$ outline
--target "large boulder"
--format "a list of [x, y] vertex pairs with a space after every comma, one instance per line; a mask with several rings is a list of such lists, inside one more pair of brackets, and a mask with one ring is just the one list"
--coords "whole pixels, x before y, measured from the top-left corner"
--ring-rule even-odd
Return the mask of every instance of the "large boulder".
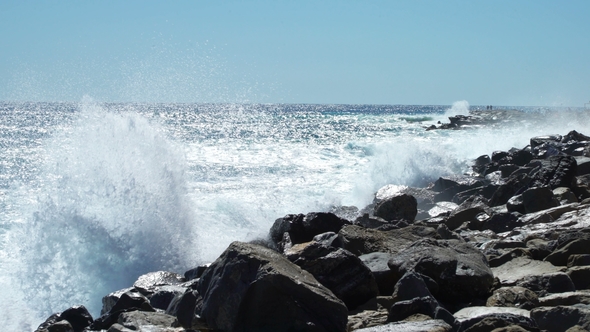
[[485, 257], [482, 253], [471, 245], [457, 240], [445, 240], [423, 239], [415, 242], [410, 246], [393, 257], [388, 263], [389, 267], [401, 277], [405, 273], [413, 270], [434, 280], [439, 286], [437, 298], [452, 303], [457, 303], [462, 301], [469, 302], [476, 298], [487, 297], [493, 282], [493, 275]]
[[119, 316], [118, 323], [124, 327], [134, 331], [142, 331], [147, 330], [152, 331], [158, 328], [163, 329], [177, 326], [175, 317], [163, 313], [153, 312], [132, 311], [130, 312], [123, 313]]
[[526, 257], [518, 257], [503, 264], [497, 267], [492, 268], [495, 277], [499, 279], [500, 283], [505, 286], [513, 286], [518, 282], [532, 276], [537, 276], [559, 272], [560, 272], [564, 269], [555, 266], [550, 263], [531, 259]]
[[532, 175], [531, 187], [537, 187], [548, 186], [552, 189], [560, 187], [572, 187], [575, 183], [577, 163], [575, 158], [571, 156], [551, 156], [540, 161], [540, 169]]
[[378, 287], [375, 278], [368, 267], [359, 258], [345, 249], [322, 245], [321, 243], [312, 241], [312, 242], [296, 245], [285, 252], [288, 259], [305, 270], [311, 273], [320, 283], [329, 289], [346, 304], [349, 309], [353, 309], [362, 304], [375, 297], [379, 294]]
[[359, 259], [369, 268], [375, 279], [379, 290], [379, 295], [390, 295], [393, 293], [395, 284], [395, 278], [393, 272], [388, 267], [387, 263], [392, 256], [391, 254], [382, 252], [375, 252], [367, 254], [359, 256]]
[[111, 309], [117, 302], [123, 294], [130, 292], [136, 292], [135, 288], [131, 287], [115, 291], [107, 295], [102, 298], [102, 306], [101, 313], [99, 314], [103, 315], [111, 310]]
[[519, 219], [522, 216], [517, 212], [501, 212], [495, 214], [488, 219], [482, 222], [481, 229], [488, 229], [496, 233], [500, 233], [510, 231], [516, 227], [520, 226]]
[[539, 296], [544, 296], [551, 293], [557, 293], [573, 291], [575, 290], [575, 285], [569, 276], [563, 272], [557, 272], [548, 274], [528, 276], [518, 281], [516, 285], [529, 289], [534, 292]]
[[425, 188], [421, 188], [411, 187], [396, 185], [389, 184], [379, 189], [375, 194], [373, 205], [377, 205], [382, 201], [391, 197], [400, 195], [404, 194], [412, 196], [417, 200], [417, 209], [427, 210], [431, 208], [434, 204], [434, 198], [435, 192], [429, 189]]
[[95, 330], [107, 329], [112, 325], [117, 322], [120, 315], [125, 312], [134, 311], [148, 311], [152, 312], [156, 310], [151, 306], [148, 298], [139, 292], [129, 291], [120, 295], [119, 299], [117, 301], [108, 311], [92, 322], [90, 329]]
[[297, 244], [311, 241], [316, 235], [328, 232], [338, 233], [344, 225], [350, 224], [348, 220], [343, 219], [332, 213], [309, 213], [305, 215], [301, 214], [291, 214], [276, 220], [270, 230], [270, 237], [274, 243], [278, 246], [281, 251], [288, 247], [284, 238], [288, 238], [291, 244]]
[[430, 227], [420, 226], [410, 226], [400, 229], [395, 229], [387, 231], [383, 231], [365, 228], [360, 226], [352, 225], [347, 225], [342, 228], [338, 234], [343, 248], [358, 256], [375, 252], [382, 252], [395, 254], [402, 250], [415, 241], [425, 237], [429, 237], [433, 238], [438, 237], [436, 230]]
[[414, 221], [417, 214], [417, 200], [413, 196], [406, 194], [400, 194], [385, 199], [378, 203], [375, 207], [374, 215], [388, 221], [399, 220]]
[[460, 310], [454, 314], [461, 326], [461, 331], [475, 332], [484, 331], [491, 331], [495, 328], [501, 327], [505, 327], [513, 325], [519, 326], [523, 328], [527, 331], [536, 331], [536, 323], [529, 317], [530, 313], [528, 310], [506, 307], [467, 307]]
[[186, 281], [183, 276], [179, 274], [171, 272], [165, 271], [159, 271], [157, 272], [153, 272], [140, 276], [134, 284], [133, 287], [143, 294], [149, 296], [154, 293], [162, 286], [174, 285], [178, 285]]
[[577, 325], [584, 329], [589, 330], [590, 328], [590, 310], [589, 306], [580, 305], [576, 306], [539, 307], [531, 310], [530, 314], [532, 319], [536, 322], [539, 329], [555, 332], [564, 332], [570, 328]]
[[421, 275], [413, 271], [408, 271], [396, 284], [394, 289], [393, 298], [396, 301], [403, 301], [410, 300], [414, 298], [431, 297], [432, 295]]
[[540, 211], [559, 206], [559, 201], [555, 198], [552, 190], [548, 187], [536, 187], [525, 190], [522, 194], [522, 199], [524, 207], [525, 213], [532, 213]]
[[454, 196], [459, 193], [479, 187], [483, 186], [484, 184], [481, 180], [471, 177], [458, 175], [460, 176], [451, 176], [441, 177], [433, 183], [431, 190], [438, 192], [434, 197], [435, 202], [444, 201], [449, 201], [453, 200]]
[[161, 286], [155, 293], [150, 296], [149, 300], [152, 307], [156, 309], [166, 310], [174, 298], [183, 294], [188, 289], [180, 286]]
[[285, 257], [270, 249], [257, 245], [238, 242], [233, 242], [226, 250], [204, 273], [198, 283], [198, 291], [203, 297], [201, 316], [207, 323], [210, 328], [228, 331], [251, 331], [255, 330], [284, 331], [298, 330], [315, 331], [345, 331], [347, 321], [347, 309], [344, 303], [329, 290], [318, 282], [311, 274], [292, 263]]
[[571, 241], [559, 248], [554, 251], [544, 259], [554, 265], [562, 266], [566, 266], [568, 262], [570, 255], [579, 254], [590, 254], [590, 238], [580, 238]]
[[574, 284], [575, 288], [578, 290], [586, 289], [590, 289], [590, 266], [576, 266], [568, 269], [567, 273], [570, 278]]
[[175, 317], [180, 325], [186, 328], [192, 328], [193, 324], [197, 317], [197, 314], [200, 313], [200, 304], [202, 304], [202, 299], [197, 291], [187, 290], [185, 293], [177, 295], [171, 302], [167, 308], [165, 312], [168, 315]]
[[530, 145], [533, 155], [538, 158], [544, 158], [550, 156], [560, 155], [561, 153], [562, 143], [561, 145], [562, 135], [545, 135], [543, 136], [537, 136], [530, 139]]
[[444, 321], [439, 319], [430, 319], [432, 320], [414, 321], [404, 321], [391, 323], [384, 325], [377, 326], [364, 328], [356, 330], [358, 332], [427, 332], [450, 332], [454, 330], [451, 326]]
[[502, 287], [494, 291], [494, 293], [488, 299], [485, 306], [494, 307], [514, 307], [529, 310], [539, 305], [539, 299], [536, 293], [524, 287], [515, 286], [513, 287]]
[[536, 307], [551, 306], [561, 306], [568, 305], [583, 304], [587, 305], [590, 304], [590, 292], [583, 290], [581, 291], [566, 292], [562, 293], [550, 294], [543, 297], [539, 298], [539, 305]]
[[57, 313], [52, 315], [35, 330], [38, 332], [51, 332], [55, 331], [72, 332], [82, 332], [93, 322], [93, 318], [83, 305], [77, 305], [69, 308], [60, 313]]
[[454, 230], [466, 222], [470, 222], [475, 221], [477, 216], [484, 213], [489, 215], [491, 213], [489, 208], [481, 197], [474, 196], [460, 204], [455, 210], [451, 212], [450, 216], [446, 219], [445, 224], [450, 230]]
[[532, 180], [530, 176], [526, 173], [514, 172], [506, 181], [505, 183], [500, 185], [496, 190], [492, 196], [489, 201], [489, 206], [497, 206], [505, 204], [514, 196], [520, 194], [529, 187]]

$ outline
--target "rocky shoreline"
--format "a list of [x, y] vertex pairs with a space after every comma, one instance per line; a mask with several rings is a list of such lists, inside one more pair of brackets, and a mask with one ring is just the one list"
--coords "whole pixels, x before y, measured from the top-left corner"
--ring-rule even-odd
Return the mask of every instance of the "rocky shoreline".
[[107, 331], [111, 332], [148, 331], [455, 331], [590, 331], [590, 137], [573, 131], [567, 134], [533, 137], [527, 147], [495, 152], [475, 159], [471, 174], [442, 177], [426, 188], [387, 186], [378, 191], [372, 204], [360, 210], [354, 207], [338, 207], [329, 212], [288, 215], [275, 221], [267, 238], [249, 243], [233, 242], [215, 262], [180, 274], [161, 271], [143, 275], [131, 287], [104, 296], [101, 316], [94, 319], [83, 306], [75, 306], [49, 317], [36, 331]]

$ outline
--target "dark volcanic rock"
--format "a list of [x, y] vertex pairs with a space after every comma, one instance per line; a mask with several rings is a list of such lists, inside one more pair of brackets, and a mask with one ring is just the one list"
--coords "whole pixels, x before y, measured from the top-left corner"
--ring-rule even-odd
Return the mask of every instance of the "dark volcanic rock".
[[536, 187], [525, 190], [522, 194], [522, 199], [524, 207], [525, 213], [531, 213], [540, 211], [559, 206], [559, 201], [555, 198], [552, 190], [548, 187]]
[[549, 274], [528, 276], [517, 282], [517, 285], [531, 290], [539, 296], [544, 296], [550, 293], [559, 293], [563, 292], [574, 291], [575, 287], [570, 277], [565, 273], [559, 272]]
[[52, 315], [35, 330], [38, 332], [81, 332], [93, 323], [93, 318], [84, 306], [78, 305], [67, 309], [61, 313]]
[[52, 325], [53, 325], [59, 321], [60, 321], [60, 315], [59, 313], [55, 313], [51, 315], [43, 322], [39, 326], [35, 331], [36, 332], [44, 332]]
[[92, 322], [90, 329], [96, 330], [107, 329], [112, 325], [117, 322], [120, 315], [125, 312], [130, 311], [135, 311], [139, 310], [144, 311], [156, 311], [149, 303], [149, 299], [140, 293], [129, 291], [122, 294], [120, 297], [110, 310]]
[[152, 307], [156, 309], [166, 310], [172, 301], [176, 296], [181, 295], [187, 290], [185, 287], [175, 286], [162, 286], [151, 296], [149, 300]]
[[409, 247], [393, 257], [388, 264], [392, 270], [401, 276], [407, 272], [413, 270], [431, 278], [439, 285], [438, 297], [442, 300], [454, 303], [473, 300], [474, 298], [487, 297], [493, 282], [493, 275], [487, 263], [485, 256], [478, 250], [469, 244], [455, 240], [443, 240], [423, 239], [414, 243]]
[[61, 320], [50, 325], [44, 330], [36, 330], [39, 332], [74, 332], [73, 328], [69, 322], [65, 320]]
[[529, 310], [538, 306], [539, 306], [539, 299], [537, 294], [530, 290], [523, 287], [516, 286], [512, 287], [503, 287], [495, 290], [491, 297], [489, 297], [485, 306], [506, 307], [514, 307]]
[[395, 223], [392, 223], [380, 217], [374, 216], [370, 216], [370, 214], [369, 213], [365, 213], [354, 220], [354, 225], [358, 225], [363, 227], [366, 228], [376, 229], [384, 227], [384, 226], [395, 225]]
[[151, 330], [158, 327], [163, 329], [169, 327], [175, 327], [176, 323], [175, 317], [162, 313], [156, 312], [152, 312], [132, 311], [130, 312], [122, 313], [118, 319], [118, 323], [124, 327], [134, 331], [143, 331], [149, 329]]
[[523, 331], [531, 332], [529, 331], [540, 331], [536, 327], [536, 323], [530, 318], [507, 313], [499, 313], [497, 314], [492, 314], [462, 322], [461, 327], [461, 332], [478, 332], [489, 331], [498, 332], [503, 331], [502, 328], [508, 328], [504, 331], [510, 332]]
[[573, 254], [569, 256], [567, 265], [568, 267], [577, 266], [586, 266], [590, 265], [590, 254]]
[[414, 298], [431, 297], [432, 295], [422, 277], [417, 273], [413, 271], [410, 271], [403, 275], [401, 279], [396, 283], [393, 295], [393, 299], [396, 301], [403, 301], [410, 300]]
[[497, 206], [505, 204], [514, 196], [520, 194], [529, 187], [529, 185], [532, 180], [527, 174], [514, 172], [508, 179], [505, 183], [499, 186], [492, 196], [489, 202], [490, 207]]
[[497, 267], [502, 265], [511, 260], [519, 257], [523, 257], [532, 258], [531, 255], [532, 256], [530, 252], [526, 249], [520, 248], [515, 248], [497, 257], [491, 258], [489, 260], [489, 266], [492, 267]]
[[67, 309], [61, 313], [60, 317], [64, 320], [68, 321], [72, 327], [75, 332], [81, 332], [93, 322], [93, 318], [88, 311], [84, 306], [80, 305], [81, 306], [75, 306]]
[[386, 231], [373, 230], [354, 225], [349, 225], [342, 228], [338, 235], [341, 240], [343, 248], [358, 256], [365, 254], [376, 252], [397, 253], [402, 250], [415, 241], [424, 237], [434, 238], [438, 237], [436, 230], [430, 227], [418, 226], [409, 226], [401, 229], [397, 229]]
[[566, 266], [568, 262], [569, 255], [578, 254], [590, 254], [590, 238], [582, 238], [580, 239], [576, 239], [569, 242], [562, 247], [554, 251], [546, 257], [545, 256], [545, 261], [551, 262], [553, 264], [559, 266]]
[[552, 189], [560, 187], [570, 187], [575, 185], [575, 180], [577, 163], [575, 158], [571, 156], [552, 156], [540, 161], [541, 168], [532, 176], [533, 180], [530, 187], [537, 187], [548, 186]]
[[301, 214], [293, 215], [288, 215], [282, 218], [276, 220], [270, 230], [270, 236], [273, 242], [278, 246], [281, 251], [286, 248], [282, 243], [285, 233], [287, 233], [293, 245], [294, 244], [308, 242], [312, 240], [314, 236], [327, 232], [331, 232], [338, 233], [344, 225], [350, 224], [350, 222], [337, 216], [332, 213], [320, 213], [309, 213], [306, 215]]
[[567, 273], [570, 278], [574, 284], [576, 289], [579, 290], [586, 289], [590, 289], [590, 266], [575, 266], [577, 267], [572, 267], [568, 269]]
[[120, 298], [121, 296], [122, 295], [128, 292], [132, 292], [136, 291], [135, 288], [131, 287], [132, 288], [127, 288], [116, 291], [111, 293], [107, 295], [102, 298], [102, 304], [101, 315], [102, 315], [106, 313], [111, 310], [111, 309]]
[[176, 273], [164, 271], [160, 271], [156, 272], [153, 272], [140, 276], [134, 284], [135, 288], [145, 295], [150, 295], [156, 291], [159, 286], [170, 285], [177, 285], [183, 283], [185, 280], [183, 276]]
[[198, 304], [202, 304], [202, 299], [197, 291], [186, 291], [185, 293], [178, 295], [172, 300], [170, 304], [166, 310], [166, 314], [176, 318], [179, 324], [183, 327], [187, 328], [191, 328], [195, 319], [197, 314], [196, 310], [200, 309]]
[[329, 289], [339, 298], [344, 302], [349, 309], [353, 309], [362, 304], [375, 297], [379, 294], [378, 287], [374, 277], [369, 268], [356, 256], [344, 249], [325, 246], [316, 242], [296, 245], [285, 252], [288, 259], [305, 270], [311, 273], [320, 283]]
[[539, 329], [555, 332], [564, 332], [570, 328], [577, 325], [587, 330], [590, 329], [590, 309], [586, 306], [559, 306], [555, 307], [541, 307], [531, 310], [531, 318], [536, 322]]
[[526, 245], [533, 258], [537, 260], [543, 260], [546, 256], [550, 254], [554, 248], [555, 244], [555, 241], [549, 241], [542, 239], [532, 239], [528, 241], [527, 240]]
[[549, 156], [556, 155], [560, 154], [562, 135], [545, 135], [543, 136], [537, 136], [530, 139], [530, 144], [533, 155], [537, 157], [542, 158]]
[[496, 233], [500, 233], [512, 230], [519, 225], [519, 218], [521, 215], [517, 212], [513, 212], [511, 213], [499, 213], [495, 214], [487, 220], [483, 222], [482, 229], [487, 229], [491, 230]]
[[506, 203], [506, 207], [508, 212], [517, 212], [522, 214], [526, 213], [523, 200], [522, 195], [515, 195], [510, 198]]
[[261, 246], [237, 242], [233, 242], [223, 254], [205, 271], [198, 285], [198, 291], [203, 297], [201, 316], [211, 328], [229, 331], [271, 330], [276, 331], [304, 330], [309, 331], [342, 331], [346, 329], [347, 309], [343, 302], [333, 295], [333, 293], [319, 283], [310, 273], [303, 270], [276, 252]]
[[431, 320], [415, 321], [404, 321], [391, 323], [384, 325], [365, 328], [359, 329], [355, 331], [362, 332], [430, 332], [450, 332], [454, 330], [450, 325], [446, 323], [442, 320], [436, 319], [429, 319]]
[[112, 312], [117, 312], [122, 310], [131, 309], [139, 310], [141, 309], [150, 311], [154, 311], [150, 304], [148, 298], [139, 293], [133, 292], [127, 292], [122, 294], [118, 301], [114, 305], [109, 312], [114, 313]]
[[375, 279], [379, 290], [379, 295], [390, 295], [393, 293], [395, 284], [395, 276], [393, 272], [388, 267], [387, 263], [392, 256], [393, 255], [389, 253], [377, 252], [366, 254], [359, 256], [359, 259], [369, 268]]
[[189, 270], [184, 273], [184, 278], [187, 282], [188, 281], [199, 278], [209, 265], [210, 264], [204, 264], [206, 265], [202, 265]]
[[417, 200], [412, 195], [402, 194], [387, 198], [378, 203], [375, 207], [374, 215], [388, 221], [399, 220], [414, 221], [417, 213]]
[[491, 214], [490, 210], [487, 204], [486, 205], [483, 198], [477, 197], [472, 197], [471, 199], [467, 200], [458, 206], [450, 215], [445, 222], [446, 226], [451, 230], [453, 230], [457, 228], [466, 222], [477, 222], [477, 216], [483, 213], [487, 214]]
[[427, 296], [423, 297], [418, 297], [407, 300], [399, 301], [392, 306], [389, 311], [388, 322], [396, 322], [404, 319], [412, 315], [417, 314], [421, 314], [426, 315], [432, 318], [434, 317], [436, 308], [439, 306], [438, 302], [431, 296]]
[[466, 176], [450, 176], [448, 177], [440, 177], [433, 185], [432, 190], [438, 193], [434, 197], [434, 202], [447, 201], [452, 201], [455, 196], [460, 193], [484, 186], [486, 184], [481, 180]]

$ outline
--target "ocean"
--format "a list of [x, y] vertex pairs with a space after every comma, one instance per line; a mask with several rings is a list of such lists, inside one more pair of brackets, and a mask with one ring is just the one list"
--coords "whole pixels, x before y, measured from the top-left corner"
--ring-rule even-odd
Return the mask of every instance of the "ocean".
[[571, 129], [590, 135], [587, 111], [580, 109], [557, 109], [533, 107], [509, 107], [526, 113], [526, 118], [509, 123], [461, 130], [425, 130], [429, 125], [448, 121], [448, 116], [486, 108], [461, 101], [448, 106], [377, 105], [97, 103], [86, 97], [80, 103], [0, 103], [0, 320], [6, 331], [34, 330], [49, 315], [77, 304], [84, 304], [96, 319], [100, 311], [102, 295], [129, 286], [141, 275], [153, 271], [166, 270], [180, 273], [201, 264], [213, 261], [233, 240], [247, 241], [265, 237], [274, 220], [287, 214], [329, 210], [339, 206], [363, 207], [373, 201], [374, 193], [382, 186], [392, 184], [422, 187], [442, 176], [470, 171], [470, 162], [478, 156], [513, 147], [524, 148], [532, 136], [568, 133]]

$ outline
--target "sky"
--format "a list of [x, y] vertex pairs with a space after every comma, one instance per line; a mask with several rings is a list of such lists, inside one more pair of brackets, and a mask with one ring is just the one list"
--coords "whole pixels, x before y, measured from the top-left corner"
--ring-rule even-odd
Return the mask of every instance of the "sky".
[[473, 105], [554, 106], [582, 107], [590, 101], [590, 1], [500, 0], [331, 1], [327, 0], [306, 1], [254, 0], [229, 1], [71, 0], [0, 0], [0, 101], [79, 101], [88, 96], [99, 102], [200, 102], [449, 105], [461, 99]]

